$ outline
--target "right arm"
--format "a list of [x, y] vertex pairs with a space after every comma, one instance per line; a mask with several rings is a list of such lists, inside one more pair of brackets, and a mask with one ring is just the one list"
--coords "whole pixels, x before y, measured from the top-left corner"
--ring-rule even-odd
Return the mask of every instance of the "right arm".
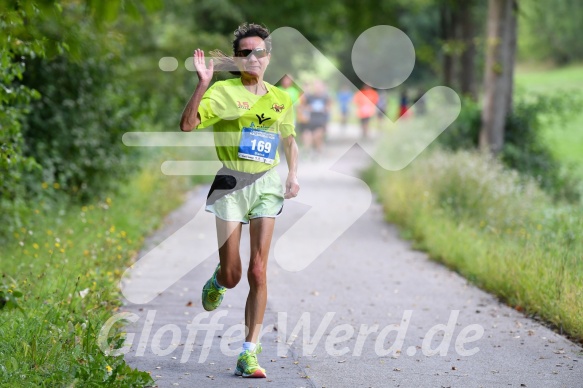
[[207, 70], [204, 59], [204, 53], [201, 49], [196, 49], [193, 56], [194, 65], [199, 79], [198, 83], [193, 94], [187, 104], [182, 114], [180, 125], [181, 130], [185, 132], [190, 132], [200, 124], [201, 120], [198, 110], [201, 101], [204, 94], [208, 88], [213, 74], [213, 63], [212, 58], [209, 64], [209, 68]]

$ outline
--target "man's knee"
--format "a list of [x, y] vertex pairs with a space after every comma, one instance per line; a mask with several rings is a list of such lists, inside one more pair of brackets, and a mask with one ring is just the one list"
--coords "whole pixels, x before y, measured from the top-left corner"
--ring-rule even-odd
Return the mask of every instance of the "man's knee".
[[249, 267], [248, 271], [248, 275], [250, 286], [256, 287], [261, 286], [265, 286], [267, 282], [266, 270], [266, 266], [264, 264], [263, 260], [259, 259], [257, 260], [253, 260]]
[[221, 274], [219, 282], [221, 286], [225, 287], [230, 289], [235, 287], [241, 279], [241, 268], [225, 268], [221, 267]]

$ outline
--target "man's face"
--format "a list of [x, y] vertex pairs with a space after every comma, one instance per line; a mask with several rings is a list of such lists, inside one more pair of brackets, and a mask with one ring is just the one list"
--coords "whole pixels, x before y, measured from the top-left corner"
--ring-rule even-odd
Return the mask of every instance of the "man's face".
[[[240, 40], [238, 49], [235, 54], [237, 64], [241, 72], [254, 77], [262, 77], [270, 61], [270, 54], [265, 51], [266, 49], [265, 43], [263, 39], [259, 37], [248, 37]], [[252, 50], [258, 50], [255, 52]], [[247, 55], [243, 54], [250, 53]]]

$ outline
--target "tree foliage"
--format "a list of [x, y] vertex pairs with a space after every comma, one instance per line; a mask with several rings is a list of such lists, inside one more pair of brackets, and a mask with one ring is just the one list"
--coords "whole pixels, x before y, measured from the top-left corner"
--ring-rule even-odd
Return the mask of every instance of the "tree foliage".
[[576, 0], [522, 0], [521, 4], [519, 42], [519, 54], [522, 59], [540, 61], [549, 61], [562, 65], [583, 60], [583, 40], [581, 40], [581, 23], [583, 19], [583, 2]]
[[120, 143], [120, 133], [139, 126], [137, 120], [144, 109], [127, 80], [120, 76], [123, 57], [123, 36], [114, 29], [106, 30], [105, 24], [127, 10], [134, 9], [136, 14], [154, 9], [162, 3], [158, 0], [94, 2], [43, 0], [11, 0], [0, 3], [0, 127], [0, 171], [2, 178], [0, 185], [0, 221], [4, 226], [0, 235], [19, 225], [29, 208], [28, 202], [36, 199], [42, 190], [40, 184], [56, 183], [72, 192], [90, 196], [98, 195], [100, 188], [106, 188], [122, 176], [118, 172], [129, 170], [127, 151]]
[[[386, 24], [400, 28], [410, 37], [416, 49], [416, 67], [404, 87], [429, 87], [444, 80], [447, 73], [454, 90], [475, 93], [475, 74], [480, 74], [485, 28], [485, 2], [454, 0], [341, 0], [330, 3], [301, 0], [291, 0], [270, 5], [230, 0], [173, 1], [151, 0], [7, 0], [0, 3], [0, 79], [2, 83], [0, 90], [0, 171], [3, 177], [0, 187], [0, 217], [18, 223], [18, 215], [27, 208], [25, 202], [41, 192], [40, 183], [57, 184], [69, 193], [87, 198], [109, 188], [131, 170], [131, 157], [120, 141], [121, 132], [144, 128], [142, 124], [145, 118], [157, 129], [176, 130], [177, 119], [196, 82], [195, 73], [184, 68], [195, 48], [231, 50], [232, 31], [243, 21], [264, 24], [272, 30], [286, 26], [296, 28], [321, 51], [332, 58], [346, 76], [357, 85], [361, 82], [352, 69], [351, 54], [353, 43], [360, 34], [370, 27]], [[577, 35], [577, 24], [583, 14], [583, 7], [575, 0], [522, 0], [522, 50], [530, 57], [553, 58], [559, 63], [583, 57], [583, 49]], [[170, 72], [161, 72], [157, 61], [164, 56], [178, 58], [178, 70]], [[443, 14], [451, 16], [450, 35], [443, 35]], [[471, 19], [453, 18], [466, 10]], [[464, 31], [472, 31], [476, 38], [470, 40]], [[468, 55], [468, 48], [476, 51]]]
[[[42, 180], [51, 185], [56, 184], [67, 193], [86, 199], [99, 195], [103, 190], [112, 189], [117, 181], [123, 180], [131, 169], [130, 157], [136, 150], [124, 146], [120, 139], [123, 133], [139, 128], [142, 115], [146, 112], [127, 78], [120, 75], [119, 68], [123, 65], [125, 57], [122, 51], [123, 37], [118, 34], [101, 33], [90, 20], [84, 18], [85, 10], [75, 7], [61, 9], [65, 18], [59, 23], [68, 35], [56, 35], [60, 40], [65, 41], [69, 35], [74, 38], [75, 56], [64, 53], [58, 54], [47, 60], [40, 58], [26, 58], [27, 69], [22, 80], [23, 85], [40, 93], [41, 98], [31, 102], [30, 111], [23, 123], [27, 154], [39, 161], [43, 167]], [[40, 26], [42, 31], [53, 29], [54, 20], [48, 20]]]
[[7, 225], [19, 225], [21, 221], [21, 214], [26, 208], [25, 199], [27, 195], [25, 177], [34, 171], [39, 171], [40, 167], [34, 158], [24, 156], [24, 141], [21, 123], [28, 112], [30, 101], [40, 96], [35, 90], [19, 84], [25, 71], [24, 57], [43, 57], [45, 52], [45, 41], [27, 30], [26, 25], [28, 21], [34, 20], [42, 10], [30, 3], [27, 7], [17, 7], [16, 4], [3, 3], [0, 9], [0, 121], [0, 174], [2, 178], [0, 185], [0, 223]]

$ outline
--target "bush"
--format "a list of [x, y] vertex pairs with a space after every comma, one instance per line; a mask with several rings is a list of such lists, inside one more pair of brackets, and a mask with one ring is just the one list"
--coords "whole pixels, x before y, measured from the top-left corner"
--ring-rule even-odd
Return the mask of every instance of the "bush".
[[[34, 101], [24, 124], [24, 131], [27, 155], [33, 156], [43, 166], [43, 181], [51, 185], [55, 183], [70, 194], [86, 200], [114, 187], [116, 183], [125, 179], [132, 166], [131, 161], [135, 150], [123, 145], [121, 138], [124, 133], [139, 127], [140, 110], [139, 102], [123, 80], [115, 78], [114, 66], [106, 59], [88, 58], [80, 65], [61, 56], [49, 61], [36, 58], [29, 60], [23, 82], [27, 87], [37, 89], [42, 95], [41, 99]], [[36, 182], [29, 182], [32, 187]]]
[[126, 177], [132, 166], [130, 150], [121, 144], [121, 133], [139, 127], [144, 105], [129, 88], [127, 78], [119, 78], [121, 55], [114, 48], [120, 45], [121, 35], [100, 30], [88, 14], [88, 8], [77, 2], [62, 4], [53, 2], [13, 1], [3, 5], [0, 14], [0, 82], [4, 85], [0, 89], [0, 205], [1, 239], [23, 223], [31, 203], [48, 202], [55, 198], [66, 198], [63, 191], [41, 190], [49, 187], [61, 189], [82, 199], [94, 197]]
[[577, 180], [571, 176], [569, 166], [563, 166], [553, 154], [543, 135], [544, 127], [549, 125], [556, 121], [564, 122], [572, 112], [577, 112], [580, 95], [552, 94], [550, 95], [540, 95], [522, 96], [515, 103], [512, 115], [508, 117], [505, 129], [505, 144], [501, 154], [502, 161], [508, 166], [535, 178], [542, 188], [557, 198], [562, 198], [574, 202], [580, 198]]
[[583, 308], [583, 291], [581, 287], [583, 280], [583, 246], [577, 238], [583, 234], [583, 211], [579, 206], [554, 203], [535, 181], [503, 166], [499, 161], [477, 152], [459, 151], [451, 153], [437, 149], [416, 160], [407, 168], [395, 174], [379, 169], [367, 175], [376, 179], [375, 187], [382, 201], [388, 220], [403, 226], [416, 242], [416, 247], [427, 251], [435, 259], [447, 264], [478, 285], [499, 296], [509, 304], [544, 319], [579, 340], [583, 339], [583, 321], [580, 313]]
[[[542, 188], [557, 198], [565, 199], [573, 202], [578, 200], [580, 196], [577, 181], [570, 175], [570, 168], [563, 166], [553, 154], [543, 136], [544, 127], [554, 121], [565, 121], [571, 112], [577, 112], [577, 105], [580, 99], [579, 95], [557, 93], [549, 95], [530, 95], [520, 94], [515, 100], [512, 114], [507, 118], [504, 137], [504, 146], [500, 154], [500, 159], [505, 165], [518, 171], [522, 174], [535, 178]], [[481, 107], [474, 101], [465, 98], [462, 105], [462, 111], [456, 121], [438, 138], [438, 142], [447, 149], [453, 150], [470, 149], [477, 149], [481, 124]]]
[[447, 149], [451, 150], [470, 149], [476, 149], [478, 146], [481, 123], [481, 108], [478, 103], [469, 98], [462, 97], [462, 109], [457, 119], [438, 137], [437, 142]]
[[[21, 123], [27, 112], [27, 106], [33, 98], [38, 98], [37, 92], [21, 85], [17, 85], [16, 81], [22, 78], [24, 70], [24, 64], [16, 59], [23, 55], [43, 55], [43, 49], [34, 42], [17, 44], [14, 40], [0, 40], [0, 94], [0, 174], [2, 178], [0, 182], [0, 224], [7, 226], [20, 226], [22, 222], [22, 217], [27, 208], [25, 198], [29, 197], [24, 177], [35, 172], [39, 173], [39, 166], [32, 157], [24, 157], [24, 140], [21, 132], [22, 128]], [[17, 24], [17, 17], [13, 14], [13, 21]]]

